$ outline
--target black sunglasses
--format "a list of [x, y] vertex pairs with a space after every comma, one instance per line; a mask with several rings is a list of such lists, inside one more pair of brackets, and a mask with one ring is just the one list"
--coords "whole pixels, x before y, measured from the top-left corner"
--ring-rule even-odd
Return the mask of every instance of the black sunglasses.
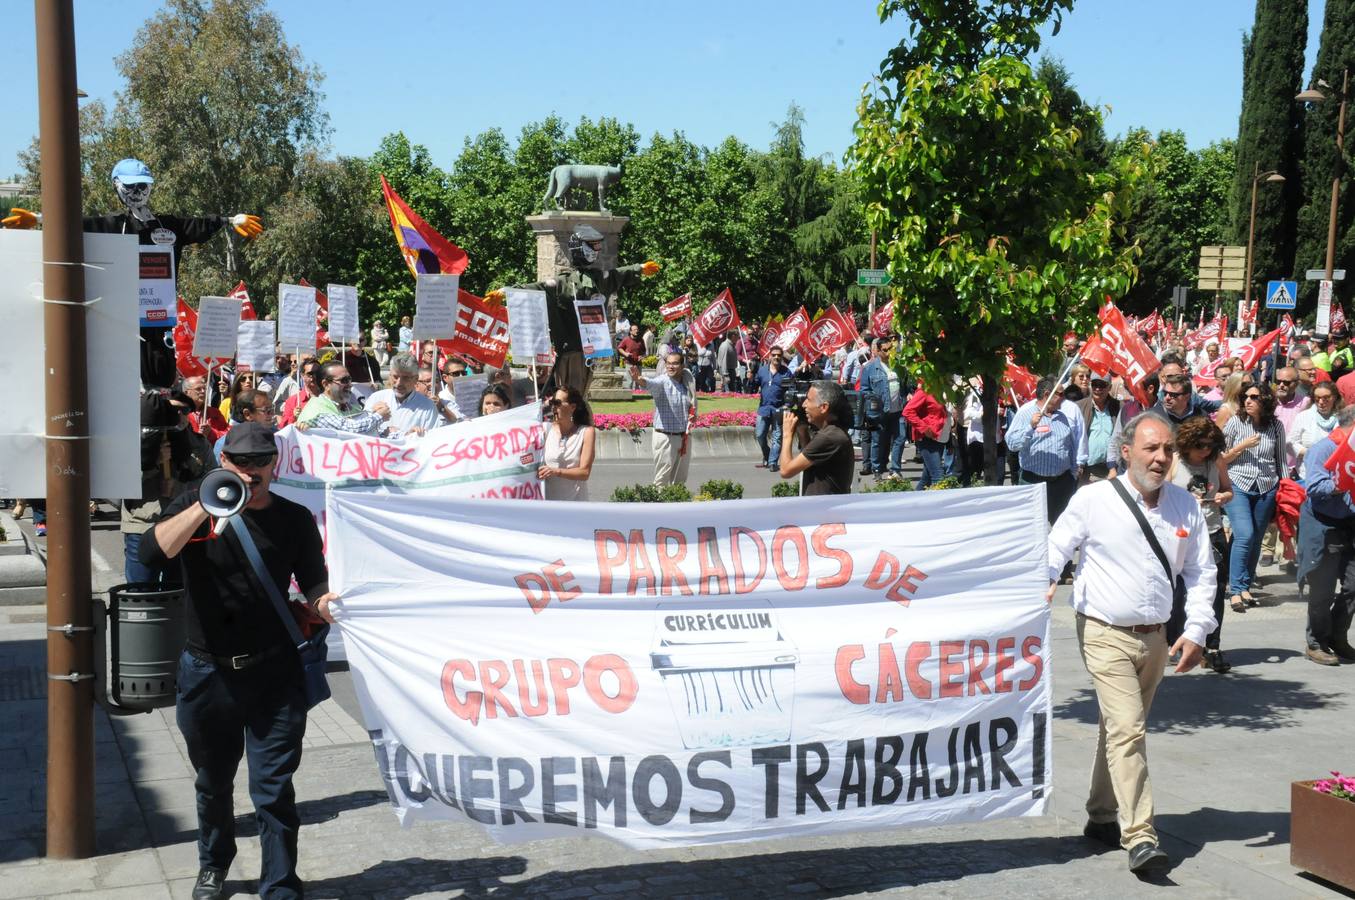
[[1244, 395], [1244, 399], [1251, 400], [1258, 400], [1262, 399], [1262, 394], [1258, 393], [1249, 393]]
[[233, 464], [242, 468], [256, 468], [271, 467], [276, 457], [276, 453], [263, 453], [247, 454], [223, 453], [224, 458]]
[[335, 378], [327, 379], [330, 381], [345, 385], [349, 385], [352, 384], [352, 380], [351, 376], [346, 376], [342, 378]]
[[1190, 393], [1187, 391], [1164, 391], [1163, 394], [1168, 397], [1181, 397], [1186, 396]]

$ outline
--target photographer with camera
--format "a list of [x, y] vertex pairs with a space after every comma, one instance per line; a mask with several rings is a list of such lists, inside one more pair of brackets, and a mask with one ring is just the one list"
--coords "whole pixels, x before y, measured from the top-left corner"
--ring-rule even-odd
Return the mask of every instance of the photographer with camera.
[[[786, 409], [783, 415], [779, 467], [780, 476], [785, 479], [804, 473], [801, 496], [851, 494], [854, 463], [854, 449], [850, 438], [844, 429], [854, 418], [842, 387], [833, 381], [816, 380], [811, 382], [806, 393], [788, 392]], [[801, 451], [792, 458], [790, 435], [796, 435]]]

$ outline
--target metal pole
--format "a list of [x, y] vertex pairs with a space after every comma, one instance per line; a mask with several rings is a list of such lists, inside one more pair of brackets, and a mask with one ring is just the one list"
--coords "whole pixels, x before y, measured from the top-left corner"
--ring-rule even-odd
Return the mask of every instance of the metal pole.
[[1246, 252], [1246, 280], [1244, 286], [1244, 298], [1245, 308], [1249, 310], [1250, 305], [1253, 271], [1253, 254], [1257, 196], [1257, 189], [1259, 177], [1259, 160], [1254, 165], [1254, 171], [1251, 194], [1251, 198], [1248, 241]]
[[1335, 173], [1333, 178], [1331, 196], [1325, 272], [1326, 281], [1333, 281], [1337, 227], [1337, 215], [1340, 183], [1344, 168], [1344, 122], [1349, 84], [1349, 68], [1343, 71], [1343, 84], [1337, 124], [1336, 142], [1338, 154]]
[[[46, 442], [49, 567], [47, 593], [48, 740], [46, 801], [47, 857], [70, 859], [93, 856], [95, 849], [94, 795], [93, 658], [90, 553], [88, 416], [80, 163], [74, 27], [72, 0], [34, 0], [38, 78], [43, 212], [45, 391], [48, 438]], [[69, 635], [51, 629], [74, 625]]]

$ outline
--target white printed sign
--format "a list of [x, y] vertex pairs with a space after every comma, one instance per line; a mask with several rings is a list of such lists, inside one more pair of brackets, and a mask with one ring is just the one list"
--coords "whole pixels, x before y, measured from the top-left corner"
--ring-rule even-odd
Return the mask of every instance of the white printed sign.
[[487, 385], [487, 375], [463, 375], [452, 379], [453, 395], [462, 416], [468, 418], [474, 418], [478, 416], [480, 411], [479, 407], [481, 398]]
[[328, 284], [326, 291], [328, 302], [328, 318], [326, 326], [331, 342], [338, 344], [356, 341], [360, 335], [358, 308], [358, 296], [356, 287], [346, 285]]
[[278, 339], [285, 347], [313, 351], [316, 346], [317, 313], [318, 307], [315, 287], [281, 283], [278, 287], [279, 324]]
[[237, 350], [236, 357], [239, 371], [250, 371], [267, 374], [273, 371], [276, 357], [276, 322], [263, 320], [241, 320], [238, 327]]
[[607, 324], [606, 313], [606, 299], [601, 295], [595, 295], [587, 300], [576, 300], [574, 304], [579, 327], [582, 350], [586, 359], [609, 357], [613, 355], [612, 334]]
[[456, 333], [457, 305], [457, 295], [459, 284], [459, 274], [422, 274], [417, 275], [416, 296], [417, 323], [415, 327], [415, 337], [421, 340], [443, 340], [455, 338]]
[[152, 245], [139, 247], [139, 275], [138, 284], [140, 325], [145, 326], [173, 327], [176, 323], [177, 307], [177, 295], [173, 246]]
[[1316, 313], [1315, 329], [1317, 333], [1326, 334], [1330, 331], [1331, 312], [1333, 291], [1333, 282], [1328, 280], [1319, 280], [1319, 289]]
[[547, 299], [544, 291], [527, 290], [508, 288], [504, 291], [506, 305], [508, 309], [511, 353], [518, 364], [526, 363], [538, 357], [550, 355], [551, 349], [547, 310]]
[[504, 841], [591, 834], [647, 849], [1043, 814], [1052, 784], [1044, 487], [1029, 486], [905, 494], [674, 504], [500, 503], [415, 495], [376, 497], [335, 490], [328, 498], [330, 585], [341, 594], [339, 625], [383, 783], [401, 822], [443, 819], [481, 824]]
[[239, 299], [222, 297], [201, 297], [198, 309], [197, 329], [194, 335], [193, 356], [199, 359], [230, 359], [236, 355], [242, 304]]

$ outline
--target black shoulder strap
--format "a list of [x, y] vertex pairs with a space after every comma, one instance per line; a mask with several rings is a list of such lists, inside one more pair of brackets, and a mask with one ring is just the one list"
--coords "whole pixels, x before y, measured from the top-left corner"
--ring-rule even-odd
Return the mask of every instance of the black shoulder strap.
[[1151, 548], [1163, 566], [1169, 582], [1174, 585], [1176, 577], [1172, 570], [1166, 554], [1143, 513], [1118, 478], [1109, 479], [1116, 491], [1133, 514]]
[[305, 639], [301, 633], [298, 625], [286, 606], [287, 602], [271, 579], [258, 551], [257, 547], [241, 514], [227, 518], [228, 528], [234, 533], [250, 565], [254, 576], [266, 593], [295, 646], [299, 648], [305, 644]]

